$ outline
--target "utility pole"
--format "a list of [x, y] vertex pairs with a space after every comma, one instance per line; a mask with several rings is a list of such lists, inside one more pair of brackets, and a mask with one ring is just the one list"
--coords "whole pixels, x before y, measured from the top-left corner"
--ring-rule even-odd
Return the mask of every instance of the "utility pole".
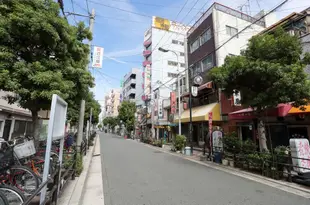
[[[78, 151], [80, 151], [80, 148], [83, 136], [84, 117], [85, 111], [85, 100], [82, 100], [80, 106], [79, 124], [78, 129], [77, 146]], [[92, 12], [90, 16], [89, 15], [90, 21], [89, 25], [89, 30], [92, 34], [93, 30], [95, 14], [95, 11], [96, 10], [92, 9]], [[91, 47], [91, 41], [89, 41], [89, 47], [90, 51], [88, 55], [88, 59], [90, 59]], [[88, 70], [89, 63], [88, 62], [85, 69]]]

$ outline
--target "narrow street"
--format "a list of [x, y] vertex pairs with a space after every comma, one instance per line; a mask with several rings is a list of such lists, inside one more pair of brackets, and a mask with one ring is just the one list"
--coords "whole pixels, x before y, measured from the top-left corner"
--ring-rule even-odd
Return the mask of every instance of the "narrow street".
[[269, 186], [235, 176], [230, 174], [206, 167], [196, 163], [149, 148], [140, 143], [130, 140], [125, 140], [115, 135], [101, 133], [100, 137], [101, 149], [101, 156], [103, 159], [102, 171], [105, 205], [210, 205], [290, 205], [294, 204], [305, 205], [310, 203], [310, 200]]

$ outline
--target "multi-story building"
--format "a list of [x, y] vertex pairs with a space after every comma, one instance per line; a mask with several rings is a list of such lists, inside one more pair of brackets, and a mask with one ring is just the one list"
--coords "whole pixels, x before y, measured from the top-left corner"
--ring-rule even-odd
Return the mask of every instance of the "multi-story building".
[[120, 93], [121, 89], [119, 88], [114, 88], [116, 89], [112, 89], [106, 94], [105, 99], [105, 117], [114, 117], [118, 116], [118, 110], [120, 103]]
[[[143, 53], [144, 59], [143, 63], [144, 71], [144, 95], [142, 95], [142, 99], [150, 103], [148, 111], [151, 115], [151, 119], [148, 120], [148, 125], [152, 124], [153, 129], [157, 118], [162, 119], [161, 113], [158, 114], [158, 107], [157, 102], [169, 98], [171, 90], [169, 86], [168, 82], [176, 78], [179, 73], [185, 70], [185, 57], [184, 40], [189, 27], [183, 25], [169, 20], [154, 16], [152, 20], [152, 26], [145, 32], [144, 39], [144, 49]], [[158, 120], [161, 125], [166, 124], [167, 121]], [[153, 137], [156, 135], [152, 128]], [[152, 93], [155, 89], [156, 96]]]
[[[189, 30], [187, 34], [188, 71], [188, 80], [190, 85], [193, 81], [194, 77], [199, 76], [203, 77], [203, 83], [198, 89], [198, 95], [192, 99], [193, 142], [203, 142], [209, 128], [208, 122], [212, 120], [213, 126], [221, 126], [226, 132], [229, 128], [228, 122], [228, 113], [235, 111], [241, 108], [237, 100], [227, 99], [208, 77], [208, 71], [216, 66], [221, 66], [224, 62], [226, 56], [231, 55], [239, 55], [241, 50], [245, 48], [249, 39], [263, 30], [267, 26], [276, 21], [275, 16], [271, 14], [263, 18], [263, 13], [259, 13], [255, 18], [241, 12], [217, 3], [213, 3], [202, 15], [199, 19]], [[182, 123], [182, 132], [187, 136], [189, 125], [189, 108], [182, 113], [181, 119]], [[188, 101], [188, 93], [183, 95], [183, 101]], [[175, 117], [173, 121], [177, 122], [179, 118]]]
[[[273, 141], [267, 144], [268, 148], [280, 146], [289, 146], [289, 139], [297, 136], [301, 138], [305, 138], [310, 139], [310, 106], [308, 105], [303, 107], [304, 109], [295, 108], [290, 104], [279, 104], [276, 108], [270, 109], [266, 111], [266, 116], [262, 119], [266, 122], [265, 125], [268, 129], [268, 135], [270, 134], [269, 140]], [[287, 16], [260, 32], [258, 35], [271, 34], [280, 27], [289, 34], [298, 38], [301, 44], [303, 53], [302, 52], [301, 60], [306, 52], [310, 52], [310, 7], [300, 12], [294, 12]], [[243, 139], [251, 138], [255, 138], [256, 134], [255, 131], [255, 122], [257, 119], [252, 109], [247, 108], [229, 113], [229, 118], [230, 124], [234, 123], [239, 137]], [[304, 68], [306, 73], [310, 74], [310, 64]]]
[[135, 103], [138, 107], [142, 105], [143, 103], [141, 96], [143, 95], [143, 88], [142, 88], [144, 80], [143, 77], [143, 72], [141, 69], [133, 68], [132, 68], [130, 72], [125, 75], [123, 80], [122, 95], [121, 100], [124, 101], [130, 101]]

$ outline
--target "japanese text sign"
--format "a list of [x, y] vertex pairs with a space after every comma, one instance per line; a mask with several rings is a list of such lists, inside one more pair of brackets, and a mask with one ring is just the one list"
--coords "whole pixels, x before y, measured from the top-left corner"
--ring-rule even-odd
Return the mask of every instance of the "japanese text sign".
[[102, 47], [98, 47], [94, 46], [93, 54], [92, 65], [93, 68], [102, 68], [103, 55], [104, 49]]

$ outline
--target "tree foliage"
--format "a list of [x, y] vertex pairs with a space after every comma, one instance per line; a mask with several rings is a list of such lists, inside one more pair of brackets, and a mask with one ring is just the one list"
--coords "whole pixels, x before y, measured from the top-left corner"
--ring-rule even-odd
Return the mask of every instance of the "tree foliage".
[[[90, 118], [90, 113], [92, 108], [92, 124], [98, 124], [99, 122], [99, 115], [101, 111], [101, 107], [97, 100], [95, 100], [94, 95], [92, 92], [89, 92], [85, 98], [85, 107], [84, 122], [85, 126], [87, 122]], [[80, 104], [79, 100], [78, 102], [69, 99], [69, 103], [70, 105], [68, 108], [68, 117], [67, 117], [70, 122], [71, 125], [73, 125], [77, 126], [78, 124], [80, 109]]]
[[84, 69], [88, 62], [89, 47], [82, 42], [86, 39], [91, 39], [91, 34], [84, 24], [80, 23], [76, 26], [71, 26], [59, 13], [59, 5], [55, 2], [51, 0], [0, 0], [0, 89], [14, 93], [6, 98], [10, 103], [18, 102], [24, 108], [29, 109], [32, 113], [35, 122], [37, 119], [37, 112], [41, 109], [48, 110], [50, 106], [52, 94], [56, 94], [69, 101], [69, 106], [76, 103], [88, 94], [89, 87], [93, 85], [93, 79], [90, 73]]
[[120, 106], [119, 111], [119, 113], [118, 118], [123, 121], [127, 130], [128, 131], [132, 131], [134, 129], [135, 119], [136, 106], [135, 103], [127, 101], [123, 101]]
[[295, 106], [306, 105], [310, 97], [310, 88], [308, 79], [308, 75], [304, 72], [305, 64], [300, 58], [302, 53], [302, 48], [299, 39], [286, 33], [281, 29], [277, 29], [275, 33], [255, 36], [250, 39], [247, 48], [242, 52], [240, 56], [228, 56], [225, 60], [224, 66], [212, 69], [210, 72], [211, 79], [222, 88], [224, 93], [229, 96], [234, 92], [241, 92], [241, 104], [252, 107], [259, 113], [263, 110], [276, 107], [279, 103], [288, 103], [293, 102]]
[[103, 119], [102, 123], [104, 126], [108, 126], [112, 129], [114, 129], [116, 125], [117, 126], [119, 124], [119, 120], [118, 117], [107, 117]]

